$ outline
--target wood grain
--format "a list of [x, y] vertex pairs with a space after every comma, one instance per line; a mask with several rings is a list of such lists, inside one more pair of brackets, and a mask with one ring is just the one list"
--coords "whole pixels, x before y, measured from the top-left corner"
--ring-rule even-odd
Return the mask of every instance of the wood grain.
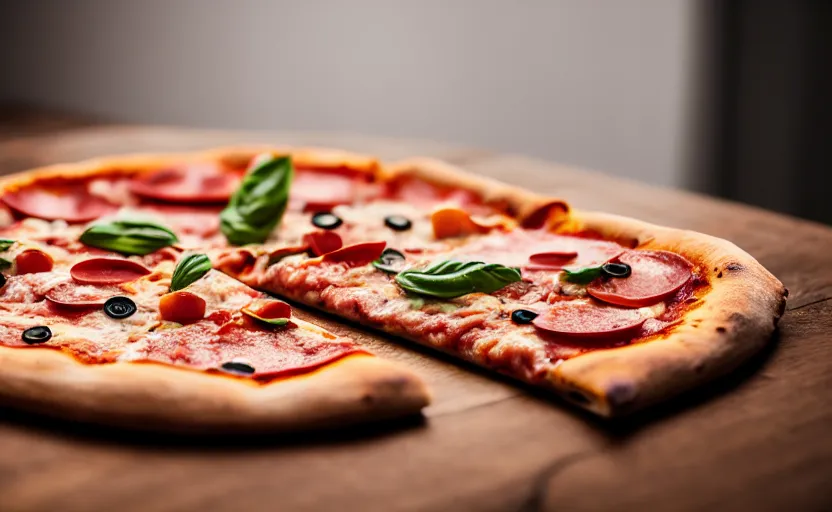
[[192, 149], [244, 141], [324, 145], [374, 153], [388, 160], [419, 154], [444, 158], [480, 173], [565, 197], [578, 207], [604, 210], [729, 238], [753, 254], [785, 283], [792, 294], [774, 347], [722, 381], [639, 416], [607, 424], [537, 393], [406, 343], [398, 343], [319, 313], [304, 312], [339, 333], [352, 335], [381, 354], [417, 369], [434, 389], [436, 400], [422, 419], [330, 434], [211, 440], [120, 432], [48, 419], [0, 409], [0, 510], [373, 510], [396, 511], [447, 510], [734, 510], [829, 510], [832, 506], [829, 484], [832, 473], [832, 400], [832, 271], [828, 267], [832, 250], [832, 230], [826, 227], [727, 202], [675, 191], [658, 189], [522, 157], [429, 142], [327, 134], [212, 132], [162, 128], [106, 127], [0, 142], [0, 172], [124, 151]]

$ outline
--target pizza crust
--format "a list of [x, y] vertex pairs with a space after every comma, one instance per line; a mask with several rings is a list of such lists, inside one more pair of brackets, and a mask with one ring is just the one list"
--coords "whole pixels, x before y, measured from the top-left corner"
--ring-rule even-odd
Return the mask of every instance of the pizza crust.
[[[552, 369], [546, 377], [546, 384], [571, 403], [605, 417], [624, 415], [665, 400], [728, 373], [762, 349], [769, 341], [779, 319], [784, 312], [787, 291], [781, 283], [751, 256], [731, 242], [696, 232], [664, 227], [625, 217], [597, 212], [571, 211], [554, 210], [553, 219], [547, 223], [549, 228], [560, 233], [591, 231], [630, 248], [672, 251], [685, 257], [701, 270], [710, 287], [700, 304], [685, 314], [681, 323], [654, 339], [619, 348], [592, 351], [564, 361]], [[449, 164], [430, 159], [412, 159], [391, 165], [387, 172], [391, 175], [408, 174], [442, 185], [473, 190], [485, 198], [506, 198], [521, 220], [543, 206], [559, 201], [496, 181], [471, 175]]]
[[423, 382], [414, 374], [393, 363], [365, 354], [350, 355], [312, 372], [261, 384], [253, 380], [152, 363], [85, 364], [60, 351], [42, 348], [16, 348], [0, 347], [0, 401], [30, 411], [67, 419], [146, 430], [204, 433], [275, 432], [333, 428], [415, 414], [429, 402], [429, 394]]

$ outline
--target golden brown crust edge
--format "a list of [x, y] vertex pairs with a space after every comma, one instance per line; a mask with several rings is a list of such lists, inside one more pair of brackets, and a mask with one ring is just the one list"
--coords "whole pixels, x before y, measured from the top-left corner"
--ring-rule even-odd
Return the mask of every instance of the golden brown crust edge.
[[[64, 418], [140, 429], [207, 433], [285, 431], [330, 428], [415, 414], [429, 403], [430, 395], [423, 381], [412, 372], [394, 363], [367, 355], [349, 356], [310, 373], [261, 384], [252, 381], [152, 363], [120, 363], [101, 365], [82, 364], [67, 354], [49, 349], [0, 347], [0, 400], [24, 409]], [[46, 178], [91, 176], [105, 171], [130, 172], [177, 163], [221, 159], [232, 163], [246, 161], [259, 153], [291, 154], [297, 164], [323, 168], [345, 165], [373, 174], [378, 172], [378, 162], [374, 158], [336, 150], [312, 148], [285, 148], [266, 146], [235, 146], [194, 153], [139, 154], [97, 158], [75, 163], [53, 165], [7, 176], [0, 180], [0, 189], [4, 190]]]
[[[768, 343], [785, 306], [786, 288], [751, 256], [731, 242], [700, 233], [664, 227], [624, 217], [602, 213], [574, 211], [565, 208], [547, 225], [559, 232], [592, 231], [630, 247], [667, 250], [683, 255], [697, 265], [711, 286], [699, 306], [685, 314], [683, 322], [658, 339], [619, 348], [595, 351], [565, 361], [550, 371], [546, 383], [572, 403], [605, 417], [624, 415], [665, 400], [729, 372], [758, 352]], [[386, 172], [390, 175], [406, 174], [447, 186], [470, 189], [487, 199], [504, 198], [510, 202], [521, 220], [543, 206], [560, 201], [488, 179], [469, 174], [449, 164], [426, 158], [395, 162]]]
[[365, 354], [347, 356], [312, 372], [263, 384], [250, 380], [153, 363], [83, 364], [61, 351], [38, 348], [16, 348], [0, 347], [0, 400], [16, 407], [61, 418], [127, 427], [134, 429], [201, 433], [274, 432], [332, 428], [414, 414], [428, 403], [429, 395], [423, 382], [412, 373], [384, 360]]

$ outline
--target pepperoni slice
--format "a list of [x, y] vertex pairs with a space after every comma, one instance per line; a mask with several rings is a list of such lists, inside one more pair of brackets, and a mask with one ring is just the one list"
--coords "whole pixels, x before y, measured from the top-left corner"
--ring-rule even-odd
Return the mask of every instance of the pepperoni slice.
[[351, 204], [356, 198], [357, 188], [359, 181], [357, 177], [335, 173], [316, 171], [301, 171], [295, 173], [290, 190], [290, 208], [310, 212], [329, 211], [336, 206], [343, 204]]
[[529, 258], [529, 263], [523, 268], [530, 270], [559, 270], [568, 264], [578, 256], [578, 251], [565, 250], [563, 251], [551, 251], [532, 254]]
[[306, 244], [315, 256], [321, 256], [325, 254], [333, 252], [341, 248], [343, 244], [341, 237], [336, 233], [332, 231], [316, 231], [303, 235], [302, 242], [305, 246]]
[[129, 189], [132, 193], [140, 197], [153, 200], [175, 203], [223, 203], [227, 202], [240, 183], [241, 178], [236, 174], [226, 170], [217, 164], [209, 163], [162, 169], [151, 173], [140, 175], [130, 181]]
[[535, 318], [532, 323], [538, 329], [559, 335], [575, 337], [621, 337], [636, 332], [646, 320], [639, 310], [631, 309], [625, 309], [591, 302], [561, 301], [555, 303], [549, 310]]
[[401, 177], [387, 183], [385, 196], [423, 207], [427, 207], [442, 203], [447, 203], [471, 211], [471, 207], [480, 205], [482, 200], [474, 193], [467, 190], [442, 187], [410, 177]]
[[94, 220], [102, 216], [116, 211], [117, 207], [100, 197], [90, 194], [85, 184], [70, 186], [49, 188], [36, 185], [5, 193], [1, 199], [9, 208], [22, 215], [51, 221], [58, 220], [63, 220], [70, 223], [82, 223]]
[[98, 307], [103, 306], [107, 299], [118, 294], [119, 290], [113, 287], [103, 287], [87, 285], [83, 285], [73, 282], [65, 282], [55, 286], [46, 293], [45, 298], [52, 302], [61, 306], [75, 308]]
[[344, 247], [333, 252], [326, 254], [322, 257], [322, 261], [334, 263], [347, 263], [353, 266], [362, 266], [378, 259], [386, 246], [386, 241], [377, 242], [359, 243]]
[[53, 260], [50, 255], [38, 249], [27, 249], [17, 255], [15, 259], [16, 273], [17, 275], [47, 272], [51, 271], [53, 267]]
[[269, 320], [273, 319], [290, 318], [292, 310], [289, 304], [280, 300], [262, 299], [257, 299], [243, 308], [259, 318]]
[[165, 320], [182, 324], [188, 324], [196, 322], [200, 320], [205, 316], [206, 308], [206, 301], [197, 295], [190, 292], [182, 291], [176, 291], [162, 296], [159, 305], [161, 317]]
[[77, 282], [83, 284], [95, 284], [102, 285], [117, 284], [136, 280], [146, 275], [150, 274], [150, 270], [138, 263], [131, 260], [116, 258], [93, 258], [74, 264], [70, 270], [71, 277]]
[[159, 203], [145, 204], [139, 211], [145, 211], [162, 216], [166, 222], [175, 232], [187, 235], [194, 235], [207, 238], [220, 232], [220, 221], [219, 217], [222, 207], [216, 206], [201, 206]]
[[598, 299], [614, 305], [637, 308], [654, 304], [676, 293], [692, 276], [692, 264], [679, 255], [666, 251], [627, 251], [613, 261], [628, 264], [633, 271], [628, 278], [600, 278], [589, 285], [587, 289], [588, 293]]

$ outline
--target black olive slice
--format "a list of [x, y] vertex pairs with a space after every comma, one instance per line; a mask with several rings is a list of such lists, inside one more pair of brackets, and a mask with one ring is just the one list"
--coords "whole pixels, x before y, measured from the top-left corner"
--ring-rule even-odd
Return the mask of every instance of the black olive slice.
[[411, 229], [412, 225], [411, 221], [405, 217], [401, 215], [391, 215], [386, 217], [385, 217], [384, 221], [386, 226], [395, 231], [405, 231]]
[[528, 324], [532, 322], [538, 315], [538, 313], [529, 310], [519, 309], [512, 312], [511, 319], [514, 323], [519, 324]]
[[601, 266], [601, 272], [603, 276], [610, 278], [625, 278], [630, 276], [632, 272], [630, 265], [623, 263], [607, 263]]
[[325, 212], [314, 213], [312, 217], [312, 222], [316, 227], [327, 230], [335, 229], [340, 226], [343, 222], [341, 218], [331, 213]]
[[113, 319], [123, 319], [132, 315], [137, 311], [137, 307], [134, 301], [127, 297], [119, 296], [108, 298], [104, 305], [104, 312]]
[[51, 329], [46, 326], [37, 326], [24, 330], [22, 336], [22, 340], [26, 343], [30, 345], [45, 343], [51, 339], [52, 335]]
[[221, 369], [229, 373], [237, 374], [242, 375], [250, 375], [255, 373], [255, 368], [247, 363], [235, 361], [232, 361], [221, 364]]

